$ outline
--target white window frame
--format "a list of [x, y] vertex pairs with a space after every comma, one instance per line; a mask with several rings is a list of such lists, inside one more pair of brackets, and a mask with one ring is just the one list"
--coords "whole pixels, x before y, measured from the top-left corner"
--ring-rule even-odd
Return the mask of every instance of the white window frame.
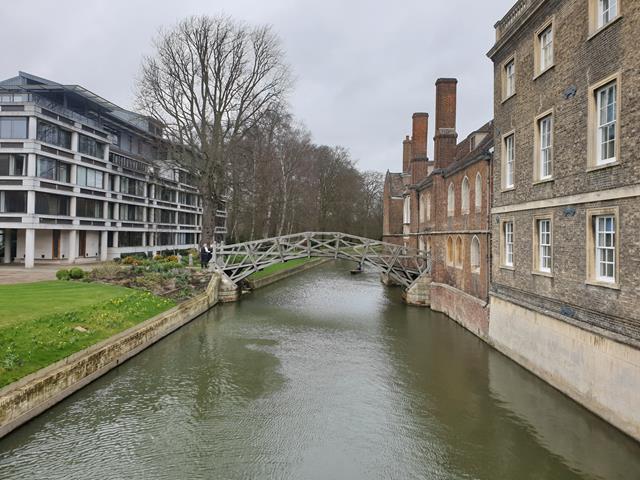
[[509, 189], [514, 188], [515, 170], [515, 133], [512, 132], [504, 136], [503, 145], [504, 152], [502, 156], [504, 160], [503, 164], [504, 164], [503, 170], [504, 174], [503, 179], [503, 189]]
[[503, 222], [502, 227], [503, 245], [504, 243], [503, 256], [503, 266], [512, 268], [514, 265], [514, 223], [511, 219], [507, 221]]
[[614, 19], [618, 17], [618, 0], [597, 0], [597, 28], [599, 29], [611, 23]]
[[547, 180], [552, 178], [553, 174], [553, 114], [548, 114], [538, 120], [538, 180]]
[[536, 220], [538, 235], [538, 271], [545, 273], [551, 273], [552, 267], [552, 232], [551, 219], [545, 218]]
[[[605, 214], [603, 215], [593, 215], [594, 241], [594, 269], [595, 279], [599, 282], [616, 284], [616, 216], [612, 214]], [[612, 275], [607, 275], [610, 268]], [[606, 270], [603, 275], [603, 268]]]
[[515, 58], [513, 58], [507, 62], [504, 68], [505, 81], [505, 85], [504, 98], [508, 98], [514, 95], [516, 91], [515, 86], [516, 88], [516, 74], [515, 69], [516, 67], [515, 62]]
[[[599, 88], [595, 91], [596, 99], [596, 126], [597, 130], [596, 137], [596, 165], [599, 166], [617, 162], [617, 153], [618, 132], [617, 134], [618, 104], [617, 98], [618, 92], [618, 85], [615, 80]], [[612, 144], [613, 156], [604, 157], [604, 152], [605, 144]], [[613, 131], [613, 139], [603, 140], [604, 136], [611, 133]], [[607, 100], [606, 108], [603, 112], [603, 97], [607, 96]], [[609, 113], [610, 106], [613, 111], [613, 119], [610, 118]], [[603, 113], [605, 114], [603, 119]]]
[[539, 40], [540, 55], [539, 58], [539, 72], [542, 73], [554, 65], [554, 39], [553, 24], [551, 24], [542, 31], [538, 36]]

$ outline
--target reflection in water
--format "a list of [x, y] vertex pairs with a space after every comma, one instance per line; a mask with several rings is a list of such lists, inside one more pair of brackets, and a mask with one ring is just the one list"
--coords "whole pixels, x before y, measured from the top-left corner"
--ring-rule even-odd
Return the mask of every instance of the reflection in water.
[[237, 304], [216, 308], [0, 441], [0, 479], [9, 478], [190, 478], [336, 478], [517, 479], [640, 479], [640, 447], [443, 316], [426, 310], [406, 307], [400, 301], [398, 290], [383, 288], [375, 274], [350, 276], [347, 264], [325, 266], [252, 294]]

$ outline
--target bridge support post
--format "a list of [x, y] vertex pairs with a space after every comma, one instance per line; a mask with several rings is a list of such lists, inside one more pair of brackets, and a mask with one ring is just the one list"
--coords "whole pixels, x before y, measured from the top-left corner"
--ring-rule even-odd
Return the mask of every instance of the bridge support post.
[[240, 289], [227, 275], [222, 272], [216, 272], [215, 275], [219, 275], [220, 279], [218, 289], [218, 300], [223, 303], [229, 303], [238, 301], [240, 297], [241, 293]]
[[429, 274], [425, 273], [418, 278], [403, 294], [404, 300], [408, 305], [430, 307], [430, 298], [432, 278]]

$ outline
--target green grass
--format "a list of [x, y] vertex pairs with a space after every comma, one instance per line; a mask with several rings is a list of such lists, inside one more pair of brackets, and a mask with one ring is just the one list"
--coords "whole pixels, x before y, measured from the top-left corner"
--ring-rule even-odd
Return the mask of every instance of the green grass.
[[253, 274], [248, 277], [247, 276], [248, 280], [256, 280], [264, 278], [281, 271], [289, 270], [298, 266], [319, 259], [311, 257], [313, 258], [305, 258], [290, 260], [284, 263], [275, 264]]
[[[0, 388], [46, 366], [129, 328], [172, 307], [175, 303], [148, 293], [116, 286], [60, 281], [0, 286]], [[75, 327], [81, 327], [87, 331], [78, 331]]]

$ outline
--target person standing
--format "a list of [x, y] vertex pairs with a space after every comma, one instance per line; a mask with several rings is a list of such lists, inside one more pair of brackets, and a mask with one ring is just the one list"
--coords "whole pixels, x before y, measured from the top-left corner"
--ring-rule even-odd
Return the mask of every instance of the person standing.
[[204, 269], [208, 268], [208, 263], [211, 257], [211, 253], [206, 243], [201, 244], [200, 254], [200, 258], [201, 268]]

